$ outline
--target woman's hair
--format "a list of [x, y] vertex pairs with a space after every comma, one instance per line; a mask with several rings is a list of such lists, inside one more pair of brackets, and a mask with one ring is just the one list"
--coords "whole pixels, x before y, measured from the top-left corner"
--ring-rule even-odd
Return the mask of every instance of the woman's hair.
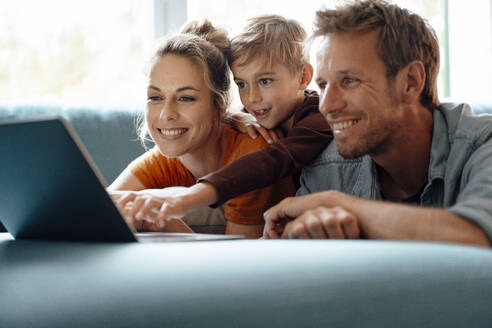
[[231, 64], [245, 54], [245, 59], [241, 61], [240, 65], [245, 65], [257, 58], [264, 57], [270, 65], [276, 62], [283, 64], [293, 73], [298, 72], [305, 63], [309, 62], [309, 57], [305, 46], [305, 42], [307, 35], [301, 24], [295, 20], [276, 15], [264, 15], [250, 18], [247, 25], [242, 33], [234, 37], [231, 42], [232, 56]]
[[379, 30], [378, 54], [384, 63], [389, 77], [395, 77], [400, 70], [415, 59], [423, 62], [426, 74], [425, 85], [420, 97], [421, 104], [431, 110], [439, 106], [439, 102], [437, 90], [437, 80], [440, 62], [439, 45], [435, 32], [425, 19], [407, 10], [382, 0], [358, 0], [339, 7], [334, 10], [317, 10], [313, 37], [346, 32], [355, 32], [371, 30]]
[[[231, 74], [229, 66], [231, 55], [230, 39], [226, 30], [222, 28], [215, 28], [209, 20], [205, 19], [201, 21], [192, 21], [186, 24], [179, 33], [164, 39], [159, 42], [158, 46], [150, 60], [150, 68], [161, 58], [169, 54], [182, 56], [188, 58], [201, 67], [204, 73], [204, 81], [209, 88], [213, 95], [214, 105], [220, 109], [225, 109], [229, 104], [230, 97], [229, 93], [231, 84]], [[147, 130], [144, 117], [141, 117], [138, 123], [138, 133], [143, 145], [147, 137]]]

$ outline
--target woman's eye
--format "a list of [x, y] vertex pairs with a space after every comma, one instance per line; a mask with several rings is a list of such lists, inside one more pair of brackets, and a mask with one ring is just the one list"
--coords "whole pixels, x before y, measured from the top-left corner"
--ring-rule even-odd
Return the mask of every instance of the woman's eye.
[[181, 101], [186, 102], [191, 102], [195, 101], [195, 98], [194, 97], [182, 96], [178, 99]]
[[263, 85], [270, 85], [268, 84], [272, 83], [273, 80], [268, 78], [262, 78], [264, 79], [260, 79], [260, 84]]
[[236, 82], [237, 85], [239, 89], [241, 89], [245, 87], [246, 86], [245, 82], [238, 82], [240, 81]]
[[154, 102], [162, 100], [162, 98], [158, 96], [148, 96], [148, 98], [147, 98], [149, 102]]

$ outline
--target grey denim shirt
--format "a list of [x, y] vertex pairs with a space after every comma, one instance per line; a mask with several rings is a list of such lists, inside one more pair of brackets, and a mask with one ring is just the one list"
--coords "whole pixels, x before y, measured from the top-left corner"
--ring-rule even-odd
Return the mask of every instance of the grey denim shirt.
[[[461, 104], [445, 103], [433, 111], [433, 133], [427, 182], [420, 197], [420, 202], [422, 206], [443, 208], [480, 226], [492, 241], [492, 115], [474, 116], [469, 105]], [[375, 164], [368, 155], [352, 159], [345, 159], [338, 154], [336, 141], [330, 143], [311, 164], [303, 169], [300, 181], [302, 187], [296, 192], [298, 196], [326, 190], [336, 190], [362, 198], [378, 200], [382, 198], [377, 176]]]

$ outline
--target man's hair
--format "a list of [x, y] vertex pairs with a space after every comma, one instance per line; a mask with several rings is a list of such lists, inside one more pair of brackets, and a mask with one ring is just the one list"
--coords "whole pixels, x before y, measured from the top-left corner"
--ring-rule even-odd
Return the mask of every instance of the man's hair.
[[263, 15], [249, 19], [244, 31], [231, 40], [232, 63], [236, 61], [240, 56], [246, 55], [241, 61], [240, 65], [245, 65], [257, 58], [265, 58], [270, 65], [275, 62], [279, 62], [287, 67], [291, 73], [298, 72], [305, 63], [309, 62], [309, 56], [306, 51], [305, 43], [307, 34], [301, 24], [295, 20], [276, 15]]
[[414, 60], [421, 60], [425, 68], [426, 78], [424, 88], [420, 96], [420, 101], [422, 105], [431, 110], [439, 106], [439, 102], [437, 90], [437, 81], [440, 59], [439, 46], [435, 32], [426, 20], [408, 10], [389, 3], [383, 0], [358, 0], [338, 7], [333, 10], [325, 9], [317, 11], [315, 21], [313, 37], [346, 32], [355, 32], [373, 30], [379, 30], [378, 54], [384, 63], [389, 77], [395, 77], [400, 70]]

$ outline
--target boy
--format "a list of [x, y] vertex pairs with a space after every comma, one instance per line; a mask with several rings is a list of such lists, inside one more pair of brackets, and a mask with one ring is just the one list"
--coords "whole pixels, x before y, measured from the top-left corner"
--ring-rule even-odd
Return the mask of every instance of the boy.
[[200, 178], [197, 184], [188, 188], [187, 192], [176, 197], [160, 198], [158, 203], [154, 196], [152, 201], [139, 202], [142, 208], [132, 211], [137, 217], [144, 217], [154, 208], [161, 207], [158, 219], [162, 225], [164, 219], [180, 218], [193, 208], [206, 205], [217, 206], [232, 198], [250, 191], [270, 185], [277, 180], [291, 175], [295, 176], [297, 185], [301, 168], [311, 162], [332, 139], [332, 133], [327, 123], [318, 110], [319, 98], [316, 92], [306, 90], [313, 76], [313, 70], [303, 45], [307, 34], [298, 22], [274, 15], [251, 18], [244, 32], [232, 39], [232, 63], [231, 67], [241, 100], [247, 112], [254, 116], [259, 124], [268, 129], [280, 128], [286, 137], [258, 151], [244, 155], [218, 171]]

